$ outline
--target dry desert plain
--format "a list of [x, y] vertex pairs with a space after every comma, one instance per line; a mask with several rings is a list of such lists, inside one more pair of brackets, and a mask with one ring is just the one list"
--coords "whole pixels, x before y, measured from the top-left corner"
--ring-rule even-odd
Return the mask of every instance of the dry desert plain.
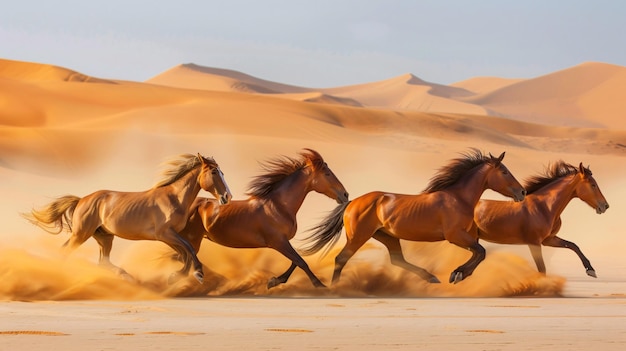
[[[383, 81], [334, 88], [305, 88], [269, 81], [232, 71], [189, 64], [179, 65], [144, 82], [92, 77], [60, 66], [0, 59], [0, 208], [3, 224], [0, 235], [0, 350], [37, 350], [45, 348], [72, 350], [254, 349], [265, 350], [319, 349], [390, 350], [398, 349], [485, 350], [623, 350], [626, 346], [626, 241], [623, 236], [626, 189], [626, 68], [604, 63], [585, 63], [536, 78], [518, 79], [479, 77], [449, 85], [426, 82], [409, 73]], [[579, 258], [568, 249], [543, 248], [548, 274], [538, 274], [527, 247], [486, 244], [487, 256], [471, 277], [457, 284], [447, 284], [449, 273], [468, 259], [470, 253], [445, 241], [434, 243], [402, 242], [407, 258], [438, 276], [444, 283], [432, 285], [391, 264], [383, 246], [371, 240], [348, 262], [340, 283], [327, 289], [314, 289], [305, 274], [297, 269], [288, 283], [267, 291], [266, 280], [288, 268], [290, 261], [270, 249], [229, 249], [204, 240], [199, 256], [205, 267], [205, 282], [201, 285], [191, 278], [168, 285], [167, 276], [180, 265], [170, 259], [171, 250], [161, 242], [114, 240], [111, 261], [127, 270], [136, 280], [130, 282], [97, 265], [99, 248], [92, 238], [67, 257], [59, 249], [70, 234], [50, 235], [19, 216], [64, 194], [83, 196], [100, 189], [132, 191], [148, 190], [162, 178], [163, 162], [182, 153], [199, 153], [216, 158], [236, 199], [245, 199], [248, 182], [262, 171], [258, 163], [280, 155], [296, 157], [303, 148], [316, 149], [354, 198], [374, 190], [413, 194], [421, 193], [436, 170], [472, 147], [496, 155], [506, 150], [504, 162], [519, 181], [542, 172], [547, 165], [558, 160], [589, 166], [611, 208], [601, 216], [577, 198], [563, 211], [560, 236], [578, 244], [597, 270], [597, 279], [587, 276]], [[298, 233], [291, 244], [301, 246], [304, 233], [337, 205], [322, 194], [310, 193], [298, 213]], [[332, 275], [334, 255], [344, 242], [343, 236], [329, 255], [305, 257], [313, 271], [328, 285]], [[507, 200], [490, 190], [482, 197]]]

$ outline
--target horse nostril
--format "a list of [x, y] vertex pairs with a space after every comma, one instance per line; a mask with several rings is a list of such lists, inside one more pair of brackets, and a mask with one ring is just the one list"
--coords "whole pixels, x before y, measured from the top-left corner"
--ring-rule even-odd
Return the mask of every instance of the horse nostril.
[[605, 205], [605, 210], [609, 208], [609, 204], [607, 202]]
[[349, 199], [349, 194], [346, 192], [345, 191], [344, 195], [346, 199]]
[[522, 191], [522, 195], [525, 196], [527, 195], [527, 192], [524, 188]]

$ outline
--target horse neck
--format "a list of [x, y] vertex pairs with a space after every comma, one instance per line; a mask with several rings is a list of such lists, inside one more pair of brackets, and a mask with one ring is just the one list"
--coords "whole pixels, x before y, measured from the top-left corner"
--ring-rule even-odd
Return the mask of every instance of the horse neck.
[[201, 188], [197, 180], [200, 172], [200, 167], [196, 167], [174, 182], [166, 186], [162, 187], [162, 190], [174, 194], [183, 208], [188, 209], [197, 196]]
[[535, 197], [544, 202], [547, 207], [548, 212], [555, 216], [559, 216], [564, 210], [569, 203], [575, 196], [575, 190], [578, 184], [578, 177], [575, 175], [564, 177], [554, 181], [535, 192], [529, 195]]
[[311, 190], [307, 177], [304, 171], [301, 169], [296, 171], [283, 180], [279, 186], [270, 194], [271, 201], [280, 206], [282, 210], [288, 212], [291, 216], [295, 217], [303, 202], [306, 196]]
[[481, 196], [487, 188], [487, 176], [486, 168], [490, 166], [488, 164], [484, 164], [476, 167], [468, 172], [462, 177], [455, 184], [444, 190], [453, 194], [456, 198], [473, 207], [477, 204]]

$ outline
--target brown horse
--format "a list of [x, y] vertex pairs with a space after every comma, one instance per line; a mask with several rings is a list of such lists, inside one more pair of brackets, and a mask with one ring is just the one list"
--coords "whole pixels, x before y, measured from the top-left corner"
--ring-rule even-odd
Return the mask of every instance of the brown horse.
[[589, 276], [596, 277], [595, 270], [576, 244], [562, 239], [557, 236], [562, 223], [560, 215], [572, 199], [578, 197], [596, 210], [598, 214], [605, 213], [609, 206], [589, 168], [583, 167], [582, 163], [577, 167], [560, 161], [548, 167], [545, 174], [532, 177], [526, 181], [525, 187], [528, 193], [524, 201], [515, 203], [503, 201], [481, 200], [477, 205], [474, 212], [474, 220], [475, 224], [473, 232], [476, 238], [491, 242], [502, 244], [524, 244], [528, 245], [539, 272], [546, 273], [546, 268], [542, 256], [541, 245], [568, 248], [574, 251], [580, 258]]
[[172, 276], [171, 279], [188, 272], [192, 260], [194, 267], [194, 277], [202, 283], [203, 277], [202, 266], [195, 254], [191, 245], [177, 233], [184, 228], [190, 213], [190, 208], [200, 189], [210, 192], [223, 204], [228, 203], [232, 196], [218, 165], [213, 158], [206, 158], [200, 155], [185, 154], [178, 160], [171, 162], [172, 168], [166, 172], [166, 178], [151, 189], [143, 192], [121, 192], [105, 190], [97, 191], [82, 198], [70, 195], [61, 197], [39, 210], [32, 210], [30, 214], [23, 214], [27, 219], [50, 233], [57, 234], [65, 229], [71, 232], [71, 237], [64, 245], [67, 251], [74, 249], [93, 236], [100, 246], [100, 264], [108, 266], [121, 274], [128, 275], [125, 271], [111, 263], [109, 258], [114, 235], [131, 240], [158, 240], [164, 242], [185, 259], [183, 268]]
[[488, 188], [521, 201], [526, 192], [502, 162], [504, 151], [498, 158], [483, 155], [480, 151], [474, 149], [462, 157], [453, 160], [433, 177], [423, 193], [416, 195], [395, 194], [377, 191], [365, 194], [345, 204], [340, 205], [319, 225], [311, 229], [313, 233], [304, 240], [309, 243], [309, 247], [303, 249], [303, 254], [312, 254], [319, 251], [329, 243], [335, 244], [345, 223], [347, 244], [335, 258], [335, 266], [332, 282], [337, 283], [344, 265], [366, 241], [372, 237], [385, 245], [389, 252], [392, 264], [399, 266], [415, 273], [429, 282], [438, 283], [438, 279], [427, 271], [406, 261], [401, 250], [400, 240], [423, 241], [432, 242], [446, 240], [472, 252], [472, 258], [452, 272], [449, 281], [456, 283], [470, 276], [476, 267], [485, 258], [485, 250], [468, 232], [472, 225], [473, 209], [483, 192]]
[[197, 253], [203, 237], [224, 246], [236, 248], [261, 248], [268, 247], [276, 250], [293, 262], [285, 274], [269, 279], [268, 289], [285, 282], [297, 266], [306, 272], [315, 287], [324, 287], [323, 283], [312, 273], [307, 264], [291, 245], [289, 241], [295, 236], [297, 229], [296, 215], [308, 193], [314, 191], [325, 195], [339, 203], [348, 202], [348, 193], [317, 151], [306, 149], [300, 155], [300, 160], [287, 157], [276, 158], [262, 165], [266, 173], [255, 177], [249, 187], [247, 200], [235, 200], [225, 206], [219, 206], [211, 199], [198, 198], [195, 205], [197, 209], [193, 213], [181, 235], [188, 240]]

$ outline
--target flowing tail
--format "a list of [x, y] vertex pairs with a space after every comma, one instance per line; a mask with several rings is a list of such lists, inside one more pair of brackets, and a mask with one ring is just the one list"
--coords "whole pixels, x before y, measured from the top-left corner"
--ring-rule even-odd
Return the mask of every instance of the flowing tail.
[[41, 209], [37, 210], [33, 209], [30, 213], [22, 214], [23, 217], [51, 234], [58, 234], [64, 230], [71, 231], [72, 223], [72, 215], [78, 203], [81, 198], [71, 195], [66, 195], [55, 200]]
[[300, 253], [306, 256], [314, 254], [318, 252], [323, 248], [328, 245], [323, 254], [324, 257], [334, 245], [335, 245], [344, 226], [343, 215], [347, 207], [350, 203], [350, 201], [341, 204], [331, 211], [327, 217], [319, 224], [306, 231], [314, 232], [303, 240], [309, 245], [299, 249]]

